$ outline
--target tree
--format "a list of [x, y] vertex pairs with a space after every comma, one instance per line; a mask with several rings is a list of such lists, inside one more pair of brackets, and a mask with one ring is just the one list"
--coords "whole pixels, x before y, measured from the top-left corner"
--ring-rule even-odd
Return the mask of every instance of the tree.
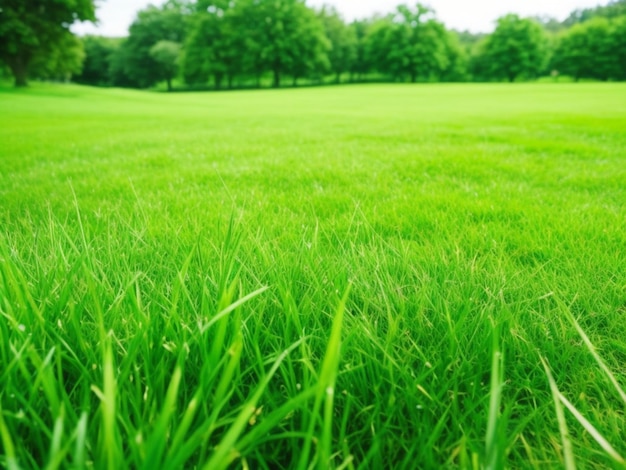
[[616, 79], [621, 80], [626, 80], [626, 14], [616, 20], [613, 25], [613, 29], [611, 35], [614, 49], [616, 52]]
[[2, 80], [7, 79], [11, 77], [11, 73], [7, 66], [0, 62], [0, 80]]
[[109, 86], [113, 84], [113, 80], [111, 74], [111, 64], [113, 56], [121, 44], [121, 39], [95, 36], [86, 36], [82, 38], [83, 47], [85, 52], [85, 59], [81, 73], [74, 76], [74, 80], [78, 83], [97, 86]]
[[137, 80], [129, 74], [128, 70], [132, 70], [130, 66], [135, 58], [128, 47], [124, 47], [127, 43], [127, 38], [123, 38], [116, 49], [113, 52], [110, 57], [109, 70], [110, 83], [114, 86], [136, 88], [140, 86]]
[[564, 24], [553, 17], [541, 15], [531, 17], [531, 19], [535, 21], [543, 27], [546, 32], [554, 34], [559, 33], [567, 28]]
[[254, 77], [257, 89], [261, 87], [261, 76], [269, 70], [266, 57], [264, 55], [264, 45], [262, 41], [262, 35], [258, 32], [259, 26], [260, 16], [255, 15], [254, 3], [249, 0], [237, 0], [228, 12], [230, 24], [234, 26], [230, 30], [232, 37], [230, 43], [237, 56], [239, 72], [246, 76]]
[[242, 72], [241, 58], [243, 54], [244, 46], [238, 41], [241, 37], [238, 33], [235, 23], [233, 9], [228, 2], [212, 3], [194, 16], [193, 23], [185, 45], [183, 72], [186, 82], [192, 84], [205, 84], [210, 76], [214, 77], [215, 88], [220, 88], [225, 75], [231, 89], [235, 75]]
[[0, 0], [0, 58], [10, 69], [14, 77], [16, 86], [21, 87], [27, 85], [31, 65], [36, 59], [41, 63], [46, 61], [52, 54], [57, 53], [68, 40], [69, 26], [76, 21], [95, 21], [95, 8], [93, 0], [57, 0], [53, 1], [35, 0]]
[[352, 69], [357, 55], [357, 35], [355, 29], [346, 24], [335, 8], [324, 6], [318, 15], [324, 28], [325, 34], [330, 43], [330, 49], [328, 53], [328, 58], [331, 71], [335, 74], [335, 82], [340, 83], [342, 74]]
[[353, 22], [350, 27], [356, 40], [355, 49], [355, 56], [353, 61], [349, 70], [350, 76], [350, 81], [361, 80], [371, 70], [371, 65], [369, 61], [368, 42], [368, 38], [373, 20], [369, 20], [358, 20]]
[[404, 5], [397, 6], [397, 13], [376, 23], [370, 38], [370, 54], [378, 71], [390, 75], [395, 79], [403, 80], [408, 77], [411, 82], [415, 82], [418, 78], [428, 80], [439, 77], [449, 67], [450, 63], [446, 48], [446, 43], [449, 39], [444, 26], [433, 18], [433, 10], [418, 3], [414, 9]]
[[486, 50], [487, 38], [483, 37], [471, 46], [468, 46], [469, 50], [468, 71], [473, 81], [488, 81], [492, 80], [489, 59], [488, 59]]
[[461, 43], [456, 32], [446, 30], [443, 43], [445, 54], [447, 58], [446, 65], [441, 71], [439, 78], [441, 81], [452, 82], [457, 82], [466, 81], [468, 78], [468, 55], [465, 49]]
[[569, 27], [579, 23], [583, 23], [595, 17], [603, 17], [609, 19], [614, 19], [626, 15], [626, 0], [619, 0], [610, 2], [606, 5], [592, 8], [573, 11], [567, 19], [563, 23], [564, 26]]
[[613, 24], [604, 17], [595, 17], [586, 22], [574, 25], [562, 35], [558, 43], [553, 62], [553, 67], [563, 73], [571, 76], [577, 81], [581, 78], [593, 78], [603, 80], [619, 76], [619, 60], [620, 48], [617, 43], [618, 35], [613, 35]]
[[30, 75], [37, 78], [65, 81], [69, 81], [74, 74], [79, 74], [82, 70], [85, 57], [85, 53], [82, 41], [78, 38], [70, 33], [66, 32], [55, 48], [51, 50], [49, 54], [36, 56], [30, 67]]
[[181, 44], [172, 41], [162, 40], [153, 45], [150, 51], [150, 55], [159, 66], [158, 72], [160, 78], [166, 80], [168, 91], [172, 91], [172, 79], [177, 75], [180, 54], [181, 50]]
[[368, 65], [368, 71], [374, 71], [385, 74], [390, 74], [390, 68], [388, 63], [390, 50], [389, 49], [391, 41], [390, 38], [394, 26], [392, 21], [392, 17], [389, 14], [388, 16], [375, 18], [369, 26], [365, 40], [365, 60]]
[[546, 35], [542, 27], [535, 21], [531, 19], [523, 19], [516, 15], [507, 15], [498, 19], [496, 29], [486, 40], [482, 46], [480, 54], [484, 55], [482, 62], [488, 64], [488, 73], [492, 78], [501, 79], [505, 78], [512, 82], [519, 77], [533, 78], [539, 75], [546, 65], [548, 52]]
[[287, 63], [286, 70], [292, 77], [293, 86], [297, 86], [298, 79], [306, 77], [315, 77], [321, 80], [323, 76], [330, 68], [330, 63], [328, 54], [332, 47], [330, 42], [325, 34], [323, 24], [313, 11], [302, 4], [299, 14], [294, 15], [294, 28], [299, 40], [293, 42], [291, 50], [289, 51], [290, 59]]
[[137, 13], [137, 17], [130, 27], [128, 39], [124, 40], [112, 59], [112, 75], [116, 85], [134, 86], [140, 88], [148, 88], [163, 79], [162, 67], [149, 52], [160, 41], [165, 40], [177, 43], [184, 43], [189, 13], [189, 8], [187, 2], [169, 1], [161, 9], [151, 5]]
[[242, 19], [239, 35], [245, 35], [244, 63], [259, 79], [261, 72], [268, 71], [272, 73], [274, 87], [280, 87], [283, 75], [291, 73], [296, 78], [310, 71], [313, 64], [323, 63], [328, 44], [321, 25], [317, 20], [313, 11], [308, 8], [303, 0], [241, 0], [236, 3], [236, 16]]

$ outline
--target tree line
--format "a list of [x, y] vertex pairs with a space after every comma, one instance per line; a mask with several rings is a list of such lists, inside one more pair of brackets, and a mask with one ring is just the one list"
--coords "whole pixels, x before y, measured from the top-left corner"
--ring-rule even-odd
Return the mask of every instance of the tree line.
[[[161, 7], [150, 6], [138, 12], [126, 38], [83, 37], [79, 40], [67, 32], [57, 41], [47, 41], [48, 46], [24, 46], [29, 65], [25, 67], [30, 76], [44, 78], [72, 78], [77, 82], [91, 85], [148, 88], [164, 81], [171, 90], [174, 82], [187, 88], [229, 88], [295, 85], [334, 82], [390, 81], [403, 82], [531, 80], [541, 76], [563, 74], [575, 79], [626, 80], [626, 0], [618, 0], [597, 8], [574, 11], [563, 23], [549, 18], [521, 18], [516, 15], [501, 16], [491, 34], [475, 34], [450, 30], [438, 20], [433, 10], [421, 4], [413, 6], [400, 5], [391, 13], [347, 23], [332, 6], [314, 10], [301, 0], [170, 0]], [[0, 59], [8, 65], [18, 82], [15, 57], [0, 45]], [[0, 18], [12, 16], [3, 3], [22, 5], [39, 0], [0, 0]], [[75, 19], [93, 19], [93, 8], [75, 12]], [[0, 24], [0, 40], [6, 36], [4, 22]], [[72, 1], [78, 5], [94, 5], [88, 0]], [[59, 0], [59, 4], [72, 4], [71, 0]]]

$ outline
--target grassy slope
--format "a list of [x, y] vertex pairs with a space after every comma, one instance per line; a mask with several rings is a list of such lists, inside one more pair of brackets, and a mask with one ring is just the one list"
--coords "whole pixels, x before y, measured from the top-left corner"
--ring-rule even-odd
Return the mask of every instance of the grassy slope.
[[[617, 84], [360, 86], [303, 90], [170, 95], [43, 85], [27, 91], [0, 90], [0, 310], [1, 443], [6, 464], [15, 459], [25, 467], [95, 461], [97, 467], [179, 465], [218, 467], [217, 462], [276, 468], [308, 463], [371, 467], [500, 465], [504, 458], [514, 467], [552, 467], [563, 461], [563, 443], [553, 397], [540, 356], [547, 358], [559, 389], [622, 455], [626, 454], [624, 404], [569, 319], [575, 315], [620, 383], [625, 384], [626, 339], [626, 87]], [[618, 465], [566, 410], [575, 459], [590, 466]]]

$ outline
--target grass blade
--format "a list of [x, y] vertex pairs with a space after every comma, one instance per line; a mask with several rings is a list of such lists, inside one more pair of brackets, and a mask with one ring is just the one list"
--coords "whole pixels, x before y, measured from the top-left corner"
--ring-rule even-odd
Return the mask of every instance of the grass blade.
[[345, 308], [351, 287], [349, 286], [340, 302], [333, 319], [330, 336], [322, 364], [317, 386], [316, 398], [312, 413], [312, 417], [307, 434], [307, 438], [302, 451], [297, 468], [303, 469], [308, 467], [316, 420], [323, 400], [325, 404], [322, 435], [318, 463], [319, 468], [326, 468], [330, 463], [332, 432], [332, 418], [334, 398], [334, 392], [341, 351], [341, 335]]
[[176, 410], [176, 402], [180, 383], [182, 376], [181, 366], [177, 366], [174, 372], [168, 388], [161, 412], [161, 415], [154, 427], [153, 433], [148, 442], [147, 447], [147, 454], [143, 464], [143, 469], [149, 469], [158, 467], [162, 461], [162, 459], [168, 440], [168, 427], [172, 416]]
[[574, 416], [577, 420], [594, 439], [606, 452], [614, 461], [622, 465], [626, 463], [624, 459], [609, 443], [589, 421], [576, 409], [572, 403], [568, 400], [559, 392], [558, 396], [560, 400]]
[[107, 470], [114, 470], [118, 468], [117, 455], [118, 457], [117, 446], [116, 411], [116, 383], [112, 352], [110, 343], [105, 347], [103, 379], [103, 391], [100, 391], [96, 386], [92, 386], [92, 391], [97, 395], [101, 402], [101, 430], [98, 453], [100, 461], [106, 464]]
[[502, 364], [503, 360], [503, 356], [499, 346], [499, 327], [494, 326], [493, 331], [492, 361], [491, 372], [490, 395], [490, 400], [487, 431], [486, 436], [486, 469], [491, 470], [495, 470], [501, 468], [503, 462], [504, 452], [504, 448], [499, 435], [502, 428], [501, 423], [500, 409], [502, 393], [503, 375]]
[[578, 322], [574, 317], [569, 308], [564, 305], [562, 306], [565, 311], [568, 318], [575, 328], [583, 340], [584, 343], [596, 362], [609, 379], [618, 394], [624, 403], [626, 405], [626, 394], [611, 371], [606, 365], [598, 353], [595, 347], [587, 335]]
[[272, 378], [286, 357], [305, 340], [301, 339], [294, 343], [287, 349], [281, 353], [249, 401], [243, 406], [241, 411], [228, 431], [216, 448], [215, 452], [204, 466], [204, 470], [221, 470], [227, 468], [235, 457], [234, 451], [237, 440], [247, 425], [251, 416], [255, 413], [258, 402]]
[[561, 438], [563, 449], [564, 464], [566, 470], [576, 470], [576, 465], [571, 442], [560, 398], [561, 395], [559, 391], [550, 369], [545, 359], [541, 356], [539, 356], [544, 367], [550, 386], [553, 397]]
[[76, 430], [76, 438], [74, 454], [74, 464], [75, 468], [80, 469], [85, 468], [86, 462], [87, 429], [88, 420], [88, 416], [86, 412], [83, 412], [79, 420]]
[[236, 309], [250, 300], [256, 297], [264, 292], [270, 288], [268, 286], [264, 286], [234, 302], [226, 307], [213, 317], [206, 324], [202, 325], [200, 329], [200, 333], [203, 334], [213, 325], [221, 319]]
[[8, 428], [4, 419], [2, 406], [0, 403], [0, 435], [6, 457], [6, 464], [8, 470], [20, 470], [20, 466], [18, 464], [13, 441], [11, 437], [11, 433]]

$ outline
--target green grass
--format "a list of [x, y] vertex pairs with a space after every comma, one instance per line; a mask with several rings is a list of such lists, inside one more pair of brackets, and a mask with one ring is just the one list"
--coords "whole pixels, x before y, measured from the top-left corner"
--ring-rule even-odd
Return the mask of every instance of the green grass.
[[39, 84], [26, 91], [0, 90], [0, 468], [40, 468], [426, 468], [625, 468], [626, 306], [626, 86], [622, 84], [543, 84], [503, 85], [375, 85], [311, 89], [174, 95]]

